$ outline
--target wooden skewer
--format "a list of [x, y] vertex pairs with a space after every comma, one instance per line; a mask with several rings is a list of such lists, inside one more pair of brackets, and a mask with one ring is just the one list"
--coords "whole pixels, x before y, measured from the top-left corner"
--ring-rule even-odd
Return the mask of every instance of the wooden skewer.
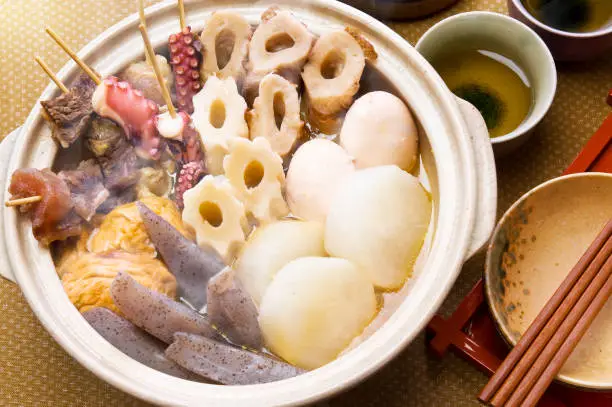
[[68, 89], [56, 76], [51, 70], [48, 66], [40, 57], [36, 56], [35, 60], [40, 66], [43, 70], [50, 78], [63, 93], [68, 93]]
[[93, 80], [96, 85], [100, 85], [101, 79], [88, 65], [84, 63], [68, 45], [50, 28], [46, 28], [45, 30], [60, 47], [72, 58], [89, 77]]
[[[139, 12], [140, 24], [146, 28], [147, 27], [146, 23], [146, 19], [144, 9], [144, 0], [139, 0]], [[150, 65], [152, 65], [151, 58], [149, 55], [149, 53], [145, 51], [145, 56], [146, 62]]]
[[38, 196], [34, 196], [23, 198], [22, 198], [6, 201], [5, 204], [6, 207], [11, 207], [34, 203], [38, 202], [42, 200], [42, 197], [37, 195]]
[[[479, 396], [480, 401], [489, 402], [494, 406], [517, 406], [525, 399], [532, 401], [541, 396], [563, 364], [558, 362], [550, 364], [552, 358], [561, 359], [569, 357], [568, 349], [573, 349], [580, 338], [573, 333], [584, 317], [589, 323], [582, 323], [585, 331], [600, 309], [591, 305], [593, 299], [612, 274], [612, 220], [610, 220], [539, 314]], [[537, 379], [546, 371], [546, 379]], [[520, 405], [536, 405], [524, 403]]]
[[165, 80], [162, 74], [156, 59], [154, 56], [154, 51], [146, 30], [145, 26], [141, 25], [138, 26], [145, 44], [146, 51], [150, 57], [154, 71], [162, 92], [162, 95], [167, 106], [170, 114], [172, 118], [175, 118], [177, 114], [175, 109], [172, 103], [171, 97]]
[[178, 4], [179, 14], [180, 26], [182, 32], [186, 27], [185, 16], [184, 5], [184, 1], [182, 0], [178, 0]]

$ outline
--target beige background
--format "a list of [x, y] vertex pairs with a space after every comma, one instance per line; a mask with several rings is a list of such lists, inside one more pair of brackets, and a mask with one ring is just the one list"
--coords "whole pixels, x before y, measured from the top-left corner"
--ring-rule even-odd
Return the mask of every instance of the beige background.
[[[51, 26], [77, 50], [109, 26], [136, 10], [137, 0], [0, 0], [0, 135], [5, 135], [22, 122], [48, 81], [33, 59], [38, 54], [55, 70], [59, 69], [68, 59], [44, 34], [44, 26]], [[0, 406], [127, 406], [146, 405], [104, 383], [80, 366], [59, 347], [39, 324], [16, 286], [0, 278]], [[597, 62], [560, 66], [558, 94], [555, 103], [532, 140], [513, 156], [498, 162], [500, 213], [522, 194], [543, 181], [559, 175], [601, 123], [608, 112], [604, 99], [608, 89], [612, 87], [612, 57]], [[478, 406], [474, 396], [487, 379], [470, 365], [450, 354], [442, 362], [427, 355], [422, 334], [409, 348], [380, 372], [356, 388], [329, 401], [331, 406]], [[451, 14], [472, 10], [488, 10], [507, 13], [506, 0], [461, 0], [456, 6], [431, 18], [412, 23], [390, 24], [412, 44], [434, 23]], [[453, 309], [481, 274], [483, 259], [480, 255], [467, 265], [443, 308], [446, 313]]]

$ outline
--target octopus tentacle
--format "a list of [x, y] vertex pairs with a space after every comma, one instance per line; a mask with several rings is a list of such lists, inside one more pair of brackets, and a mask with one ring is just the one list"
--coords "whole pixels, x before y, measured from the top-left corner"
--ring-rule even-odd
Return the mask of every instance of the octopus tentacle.
[[177, 100], [177, 104], [180, 110], [183, 110], [191, 114], [193, 111], [193, 106], [192, 97], [201, 89], [199, 67], [201, 63], [201, 56], [196, 47], [197, 40], [192, 32], [190, 27], [186, 27], [184, 30], [177, 34], [172, 34], [169, 38], [169, 47], [171, 56], [170, 61], [176, 77], [175, 85]]

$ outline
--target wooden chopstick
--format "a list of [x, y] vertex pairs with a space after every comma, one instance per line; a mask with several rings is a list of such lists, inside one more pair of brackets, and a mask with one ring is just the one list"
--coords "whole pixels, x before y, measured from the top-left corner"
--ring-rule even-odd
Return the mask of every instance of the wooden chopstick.
[[[485, 403], [491, 400], [517, 365], [537, 337], [553, 316], [564, 300], [577, 283], [606, 243], [612, 234], [612, 219], [606, 225], [596, 238], [553, 295], [546, 304], [530, 326], [510, 353], [481, 392], [478, 398]], [[525, 363], [526, 367], [530, 366]]]
[[570, 333], [570, 335], [554, 356], [552, 361], [537, 380], [534, 385], [532, 390], [524, 400], [523, 405], [535, 405], [542, 396], [559, 371], [567, 360], [594, 320], [605, 305], [612, 294], [612, 257], [610, 257], [603, 268], [608, 268], [608, 275], [607, 280], [604, 285], [599, 291], [589, 306], [587, 310]]
[[[550, 369], [551, 362], [562, 346], [571, 346], [572, 350], [578, 342], [572, 344], [569, 340], [569, 336], [582, 318], [588, 316], [586, 312], [612, 273], [612, 261], [610, 261], [612, 252], [612, 237], [610, 237], [604, 249], [608, 246], [608, 252], [601, 251], [592, 264], [603, 258], [603, 264], [599, 264], [598, 272], [588, 287], [573, 305], [570, 312], [559, 327], [548, 338], [538, 337], [543, 340], [548, 339], [543, 349], [536, 357], [526, 374], [520, 374], [520, 382], [506, 402], [497, 396], [502, 394], [503, 385], [499, 392], [492, 400], [492, 405], [518, 406], [531, 391], [544, 371]], [[560, 364], [555, 375], [563, 365]], [[590, 320], [594, 319], [595, 313]], [[568, 353], [565, 358], [569, 357]]]

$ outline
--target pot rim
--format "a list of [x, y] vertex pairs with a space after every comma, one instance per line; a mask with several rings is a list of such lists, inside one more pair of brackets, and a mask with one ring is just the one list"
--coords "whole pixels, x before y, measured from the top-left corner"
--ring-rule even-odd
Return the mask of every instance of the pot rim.
[[[422, 329], [442, 303], [453, 284], [467, 255], [476, 221], [477, 195], [475, 154], [471, 140], [455, 100], [433, 68], [399, 35], [377, 20], [345, 4], [323, 0], [300, 1], [298, 5], [292, 0], [248, 2], [242, 1], [219, 1], [226, 8], [236, 8], [239, 3], [245, 15], [258, 15], [273, 3], [292, 10], [305, 24], [310, 24], [314, 15], [323, 15], [326, 23], [342, 27], [349, 24], [361, 30], [375, 45], [383, 58], [392, 58], [385, 63], [396, 78], [402, 71], [402, 81], [395, 81], [401, 94], [408, 99], [422, 97], [419, 104], [410, 106], [426, 129], [439, 176], [438, 183], [440, 194], [436, 236], [424, 267], [428, 272], [414, 278], [414, 288], [388, 321], [360, 346], [346, 355], [316, 370], [294, 378], [269, 384], [244, 386], [219, 386], [191, 382], [166, 375], [144, 366], [115, 349], [90, 327], [68, 300], [58, 279], [49, 253], [38, 246], [31, 233], [29, 222], [20, 221], [14, 211], [4, 211], [5, 225], [4, 235], [15, 276], [30, 306], [47, 330], [66, 351], [97, 376], [120, 389], [150, 402], [161, 404], [201, 405], [207, 401], [222, 405], [241, 405], [245, 402], [260, 405], [292, 405], [316, 401], [354, 385], [380, 368], [401, 351]], [[41, 121], [38, 102], [29, 115], [9, 165], [9, 172], [27, 165], [40, 166], [51, 162], [54, 154], [29, 148], [38, 135], [34, 132]], [[133, 14], [107, 30], [77, 53], [86, 60], [90, 57], [102, 58], [101, 44], [126, 36], [125, 44], [129, 44], [129, 33], [137, 37], [138, 14]], [[167, 0], [145, 10], [150, 22], [149, 33], [155, 46], [167, 39], [168, 25], [161, 19], [175, 14], [175, 1]], [[57, 75], [62, 80], [74, 75], [78, 68], [70, 61]], [[187, 3], [188, 8], [207, 15], [214, 9], [208, 4]], [[58, 93], [51, 84], [40, 97], [46, 99]], [[409, 88], [415, 91], [414, 96], [405, 92]], [[112, 66], [108, 57], [102, 62]], [[405, 74], [411, 70], [420, 76]]]

